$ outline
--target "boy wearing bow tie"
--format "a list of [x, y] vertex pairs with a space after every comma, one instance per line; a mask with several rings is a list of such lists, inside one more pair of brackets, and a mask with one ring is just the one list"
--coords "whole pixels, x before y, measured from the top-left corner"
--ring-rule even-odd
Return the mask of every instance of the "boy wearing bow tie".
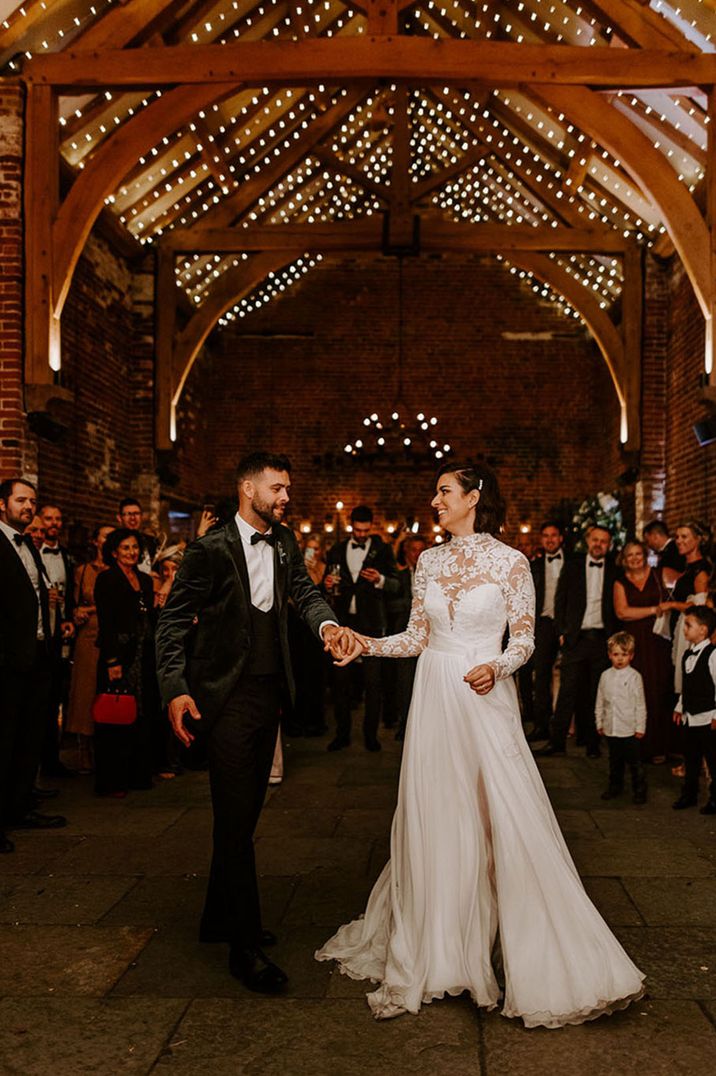
[[716, 628], [716, 612], [708, 606], [692, 606], [684, 618], [684, 635], [689, 645], [682, 658], [683, 677], [681, 694], [674, 710], [674, 722], [685, 726], [685, 779], [681, 795], [673, 804], [675, 811], [697, 805], [699, 778], [703, 759], [707, 764], [710, 775], [709, 798], [700, 813], [707, 815], [716, 814], [716, 648], [710, 640]]

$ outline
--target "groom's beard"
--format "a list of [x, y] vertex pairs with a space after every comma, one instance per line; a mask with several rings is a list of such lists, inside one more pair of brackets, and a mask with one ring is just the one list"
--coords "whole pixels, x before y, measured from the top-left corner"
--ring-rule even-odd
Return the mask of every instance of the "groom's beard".
[[272, 526], [283, 519], [285, 514], [285, 506], [272, 504], [262, 501], [257, 497], [251, 503], [251, 507], [255, 514], [265, 522], [267, 526]]

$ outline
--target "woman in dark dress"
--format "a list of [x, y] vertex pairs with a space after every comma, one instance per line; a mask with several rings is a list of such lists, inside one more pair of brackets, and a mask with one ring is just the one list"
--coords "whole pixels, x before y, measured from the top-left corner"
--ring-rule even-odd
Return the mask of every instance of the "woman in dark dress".
[[154, 657], [154, 591], [151, 576], [137, 570], [140, 548], [135, 533], [119, 527], [106, 538], [102, 556], [110, 569], [98, 577], [95, 587], [95, 596], [99, 633], [98, 688], [100, 692], [119, 684], [135, 697], [137, 704], [137, 720], [132, 726], [97, 725], [95, 735], [96, 792], [101, 795], [124, 796], [128, 788], [147, 789], [152, 787], [152, 724], [160, 719]]
[[614, 605], [617, 616], [635, 639], [634, 667], [643, 677], [647, 709], [646, 733], [641, 743], [642, 758], [658, 764], [665, 762], [672, 735], [673, 690], [670, 640], [654, 633], [653, 628], [665, 595], [659, 573], [647, 564], [647, 547], [640, 541], [629, 541], [625, 546], [621, 556], [621, 564], [624, 570], [623, 578], [614, 583]]
[[692, 521], [680, 525], [676, 531], [675, 540], [678, 551], [686, 559], [686, 568], [676, 581], [670, 599], [662, 603], [662, 610], [671, 610], [672, 639], [674, 637], [679, 617], [686, 609], [695, 595], [707, 593], [711, 571], [711, 563], [707, 558], [710, 542], [710, 530], [705, 524]]

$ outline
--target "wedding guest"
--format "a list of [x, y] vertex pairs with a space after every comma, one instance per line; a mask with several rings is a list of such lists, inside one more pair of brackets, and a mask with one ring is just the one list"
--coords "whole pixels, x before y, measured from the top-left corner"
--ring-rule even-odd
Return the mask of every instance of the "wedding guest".
[[673, 642], [672, 655], [675, 671], [674, 679], [676, 692], [681, 693], [682, 664], [681, 660], [685, 646], [685, 638], [683, 630], [683, 615], [690, 606], [703, 604], [706, 600], [712, 567], [708, 557], [710, 546], [710, 530], [705, 523], [698, 521], [689, 521], [677, 527], [675, 539], [678, 551], [685, 559], [686, 567], [675, 583], [670, 598], [661, 603], [661, 610], [671, 612], [671, 630]]
[[[391, 548], [373, 530], [373, 512], [367, 505], [358, 505], [351, 513], [352, 532], [350, 537], [334, 545], [329, 552], [324, 586], [330, 597], [340, 623], [362, 633], [380, 637], [386, 635], [387, 625], [385, 594], [397, 592], [398, 585], [395, 561]], [[336, 736], [327, 747], [329, 751], [341, 750], [349, 745], [351, 740], [351, 712], [352, 690], [356, 667], [362, 671], [365, 691], [365, 704], [363, 728], [364, 743], [367, 751], [379, 751], [378, 729], [380, 723], [382, 703], [381, 664], [379, 659], [367, 657], [360, 664], [334, 668], [333, 689], [336, 726]]]
[[140, 549], [140, 556], [137, 569], [151, 575], [152, 566], [158, 547], [158, 541], [153, 535], [142, 532], [143, 512], [140, 502], [135, 498], [130, 496], [122, 499], [119, 504], [117, 519], [120, 528], [128, 529], [136, 536]]
[[597, 732], [608, 740], [609, 770], [608, 787], [600, 798], [608, 800], [620, 795], [623, 790], [625, 766], [630, 770], [634, 804], [646, 803], [647, 786], [640, 758], [639, 741], [644, 737], [647, 719], [645, 694], [641, 675], [631, 665], [635, 649], [635, 639], [629, 632], [620, 631], [608, 639], [608, 652], [611, 665], [601, 676], [596, 699], [595, 716]]
[[679, 551], [676, 543], [671, 536], [665, 523], [660, 520], [652, 520], [643, 529], [644, 540], [650, 550], [657, 555], [657, 566], [661, 571], [661, 575], [663, 582], [666, 587], [672, 586], [678, 577], [684, 570], [686, 566], [685, 558]]
[[97, 725], [95, 732], [95, 756], [96, 790], [99, 795], [124, 796], [129, 788], [148, 789], [152, 787], [152, 724], [159, 720], [154, 658], [154, 595], [151, 577], [139, 569], [140, 546], [136, 532], [118, 527], [107, 536], [101, 553], [110, 570], [96, 577], [95, 596], [99, 633], [98, 687], [104, 692], [112, 685], [122, 685], [137, 701], [137, 721], [130, 726]]
[[31, 538], [36, 549], [40, 550], [45, 542], [46, 534], [44, 525], [39, 515], [36, 515], [25, 530], [25, 535]]
[[530, 566], [535, 586], [536, 602], [535, 649], [532, 658], [523, 668], [528, 670], [520, 679], [520, 687], [525, 709], [525, 719], [531, 719], [534, 727], [527, 737], [529, 742], [548, 740], [553, 708], [552, 687], [554, 668], [559, 652], [559, 640], [555, 624], [555, 601], [558, 583], [565, 564], [564, 535], [561, 524], [555, 520], [546, 520], [540, 527], [541, 554], [531, 561]]
[[645, 734], [640, 745], [642, 758], [655, 763], [665, 762], [671, 740], [671, 721], [673, 696], [670, 640], [653, 631], [665, 594], [658, 571], [650, 567], [647, 561], [648, 552], [645, 543], [633, 540], [626, 543], [619, 559], [623, 572], [623, 577], [614, 582], [614, 604], [616, 615], [628, 628], [634, 639], [633, 666], [642, 676], [646, 700], [647, 718]]
[[542, 756], [565, 755], [568, 730], [573, 714], [576, 722], [577, 744], [585, 747], [588, 758], [599, 758], [600, 751], [595, 722], [594, 709], [599, 680], [608, 665], [606, 642], [618, 626], [613, 604], [613, 586], [617, 570], [608, 555], [611, 545], [611, 532], [604, 526], [592, 525], [585, 533], [587, 555], [575, 555], [565, 566], [560, 576], [555, 599], [555, 621], [561, 648], [560, 686], [550, 733], [550, 744], [535, 753]]
[[41, 558], [49, 583], [50, 618], [51, 626], [49, 641], [51, 672], [51, 683], [40, 771], [44, 777], [63, 777], [74, 776], [74, 772], [64, 765], [60, 758], [63, 728], [63, 716], [67, 710], [71, 667], [70, 660], [70, 642], [75, 633], [73, 618], [74, 594], [74, 566], [68, 550], [59, 542], [63, 524], [62, 510], [57, 506], [49, 503], [43, 506], [39, 514], [45, 531], [45, 539], [40, 549]]
[[79, 773], [86, 774], [93, 772], [93, 748], [94, 726], [91, 709], [97, 690], [97, 675], [98, 653], [97, 647], [98, 623], [94, 593], [97, 577], [108, 568], [101, 553], [106, 539], [113, 530], [112, 526], [105, 525], [95, 528], [92, 537], [93, 557], [78, 569], [75, 576], [74, 617], [76, 635], [72, 666], [66, 731], [78, 737]]
[[[161, 721], [152, 723], [152, 747], [153, 771], [160, 779], [167, 780], [172, 779], [183, 772], [181, 757], [181, 745], [172, 732], [168, 721], [163, 716]], [[156, 609], [161, 609], [165, 605], [184, 555], [184, 545], [174, 544], [163, 547], [158, 553], [153, 566], [154, 596]]]
[[[388, 595], [386, 599], [388, 634], [398, 634], [407, 628], [412, 606], [414, 576], [419, 556], [427, 547], [427, 540], [421, 534], [409, 534], [400, 544], [397, 555], [399, 591]], [[409, 657], [383, 661], [384, 701], [385, 707], [393, 717], [392, 721], [384, 722], [385, 727], [397, 727], [395, 738], [400, 741], [404, 739], [418, 658]]]
[[48, 592], [39, 553], [24, 533], [36, 512], [36, 489], [32, 483], [22, 477], [0, 481], [0, 685], [2, 717], [0, 721], [0, 853], [13, 852], [14, 844], [4, 833], [9, 828], [56, 828], [66, 825], [66, 819], [59, 815], [44, 815], [33, 809], [33, 786], [40, 760], [50, 686], [50, 667], [48, 647], [50, 624]]
[[[288, 618], [289, 643], [296, 684], [295, 701], [282, 725], [288, 735], [320, 736], [326, 731], [325, 710], [325, 697], [330, 661], [319, 642], [291, 604]], [[321, 537], [314, 532], [303, 537], [303, 554], [305, 567], [312, 582], [321, 589], [326, 570], [325, 554]]]
[[707, 606], [696, 606], [687, 611], [684, 623], [684, 634], [689, 646], [683, 657], [682, 691], [674, 711], [674, 722], [685, 727], [685, 779], [681, 795], [672, 805], [676, 811], [696, 805], [698, 799], [699, 779], [704, 760], [710, 774], [709, 798], [700, 813], [708, 815], [716, 814], [716, 648], [710, 640], [716, 630], [716, 612]]

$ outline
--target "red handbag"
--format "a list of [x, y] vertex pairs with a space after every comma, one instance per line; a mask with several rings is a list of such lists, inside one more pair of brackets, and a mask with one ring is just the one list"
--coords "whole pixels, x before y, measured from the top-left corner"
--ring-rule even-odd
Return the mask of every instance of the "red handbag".
[[135, 696], [119, 690], [115, 690], [97, 694], [91, 706], [91, 715], [95, 724], [122, 726], [129, 726], [136, 722], [137, 714], [137, 704]]

